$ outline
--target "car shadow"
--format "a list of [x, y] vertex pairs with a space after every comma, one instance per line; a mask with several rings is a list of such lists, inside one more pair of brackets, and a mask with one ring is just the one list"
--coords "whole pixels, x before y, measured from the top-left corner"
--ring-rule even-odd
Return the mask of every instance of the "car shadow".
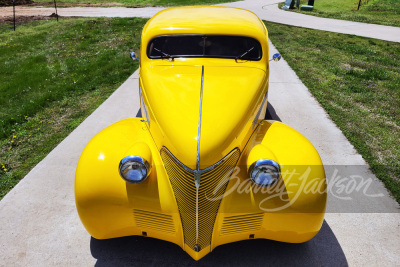
[[278, 115], [277, 115], [275, 110], [271, 103], [269, 101], [267, 104], [267, 108], [265, 116], [265, 120], [272, 120], [281, 121], [281, 120]]
[[97, 261], [95, 266], [132, 266], [145, 264], [155, 266], [165, 265], [172, 266], [182, 265], [199, 266], [227, 266], [231, 265], [250, 266], [290, 265], [303, 266], [347, 266], [347, 260], [335, 236], [325, 220], [320, 231], [312, 240], [305, 243], [297, 244], [293, 244], [261, 239], [247, 240], [223, 245], [218, 247], [199, 261], [195, 261], [185, 252], [178, 246], [172, 243], [156, 239], [138, 236], [134, 236], [103, 240], [98, 240], [92, 237], [90, 243], [90, 247], [92, 255]]
[[136, 115], [137, 118], [143, 117], [142, 116], [140, 107]]

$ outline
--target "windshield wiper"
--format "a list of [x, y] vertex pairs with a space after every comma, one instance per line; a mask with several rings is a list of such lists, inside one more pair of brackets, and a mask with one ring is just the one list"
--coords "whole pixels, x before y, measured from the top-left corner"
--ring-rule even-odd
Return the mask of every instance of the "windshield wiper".
[[157, 48], [152, 48], [163, 55], [164, 57], [169, 58], [173, 60], [174, 58], [170, 55], [162, 51]]
[[241, 59], [250, 52], [254, 49], [254, 46], [252, 47], [248, 50], [242, 54], [236, 57], [235, 60], [238, 61], [236, 60]]

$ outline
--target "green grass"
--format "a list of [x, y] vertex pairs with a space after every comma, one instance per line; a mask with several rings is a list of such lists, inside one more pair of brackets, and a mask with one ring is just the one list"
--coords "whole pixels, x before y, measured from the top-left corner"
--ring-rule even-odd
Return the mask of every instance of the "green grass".
[[377, 177], [382, 180], [398, 201], [400, 203], [400, 147], [399, 143], [400, 137], [400, 43], [396, 43], [354, 36], [295, 27], [265, 22], [269, 32], [269, 37], [285, 59], [353, 145], [368, 163]]
[[[83, 4], [88, 4], [112, 6], [118, 6], [120, 5], [128, 7], [143, 7], [166, 6], [166, 7], [173, 6], [179, 6], [202, 5], [210, 5], [229, 2], [233, 2], [238, 0], [64, 0], [60, 1], [57, 1], [57, 5], [61, 7], [66, 6], [71, 6]], [[51, 6], [53, 6], [53, 0], [38, 0], [35, 2], [47, 3]]]
[[55, 21], [38, 21], [19, 26], [15, 33], [8, 24], [0, 24], [0, 190], [0, 199], [63, 139], [116, 89], [124, 81], [137, 69], [138, 65], [129, 58], [129, 52], [139, 48], [141, 31], [146, 20], [138, 18], [120, 19], [99, 18], [95, 19], [61, 19], [59, 23]]
[[[293, 9], [289, 11], [322, 17], [331, 18], [354, 21], [368, 23], [387, 25], [400, 27], [400, 0], [368, 0], [370, 1], [363, 0], [360, 9], [357, 11], [358, 0], [316, 0], [314, 4], [314, 11], [301, 11], [297, 9]], [[307, 4], [308, 0], [300, 0], [301, 4]], [[281, 7], [284, 4], [280, 4]]]

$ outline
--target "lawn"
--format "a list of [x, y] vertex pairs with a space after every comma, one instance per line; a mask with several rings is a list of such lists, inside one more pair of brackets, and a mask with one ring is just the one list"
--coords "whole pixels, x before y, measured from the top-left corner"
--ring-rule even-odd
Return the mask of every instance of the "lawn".
[[[358, 0], [316, 0], [314, 4], [314, 11], [301, 11], [297, 9], [292, 9], [291, 11], [311, 15], [330, 18], [377, 24], [387, 25], [400, 27], [400, 0], [368, 0], [370, 1], [363, 0], [360, 9], [357, 11]], [[308, 0], [300, 0], [301, 4], [307, 4]]]
[[35, 21], [18, 27], [16, 32], [12, 31], [10, 25], [0, 24], [0, 155], [0, 199], [43, 158], [93, 111], [124, 81], [137, 69], [138, 64], [129, 58], [129, 52], [139, 48], [141, 31], [147, 20], [138, 18], [107, 18], [81, 19], [60, 19], [59, 24], [55, 20], [47, 21]]
[[400, 103], [400, 43], [396, 43], [354, 36], [295, 27], [265, 22], [269, 32], [269, 37], [284, 58], [342, 131], [347, 138], [368, 163], [377, 177], [382, 180], [400, 204]]

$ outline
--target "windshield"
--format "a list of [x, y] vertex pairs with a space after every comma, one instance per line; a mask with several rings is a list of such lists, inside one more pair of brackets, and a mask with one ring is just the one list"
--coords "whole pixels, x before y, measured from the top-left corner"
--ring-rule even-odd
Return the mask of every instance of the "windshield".
[[152, 59], [165, 58], [188, 57], [199, 57], [222, 58], [228, 58], [248, 60], [260, 60], [262, 56], [262, 51], [260, 43], [256, 40], [250, 37], [236, 36], [212, 35], [172, 35], [170, 36], [162, 36], [153, 38], [148, 45], [147, 52], [148, 57]]

